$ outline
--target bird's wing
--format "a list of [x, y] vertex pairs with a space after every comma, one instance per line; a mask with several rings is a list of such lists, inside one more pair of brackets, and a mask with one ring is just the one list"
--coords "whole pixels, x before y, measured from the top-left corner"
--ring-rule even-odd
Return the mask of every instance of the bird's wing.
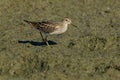
[[58, 28], [57, 23], [48, 21], [41, 21], [43, 22], [39, 22], [39, 30], [40, 30], [46, 33], [50, 33], [57, 29]]
[[57, 29], [58, 29], [58, 24], [60, 24], [55, 22], [49, 21], [45, 21], [39, 22], [35, 22], [24, 20], [26, 22], [30, 24], [35, 28], [41, 31], [46, 33], [50, 33]]

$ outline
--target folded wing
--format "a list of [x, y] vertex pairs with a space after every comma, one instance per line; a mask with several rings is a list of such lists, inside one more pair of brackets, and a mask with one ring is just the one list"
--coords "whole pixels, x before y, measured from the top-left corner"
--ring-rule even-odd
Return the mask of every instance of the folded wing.
[[56, 23], [51, 22], [49, 21], [35, 22], [24, 20], [26, 22], [32, 25], [32, 26], [40, 31], [47, 33], [50, 33], [57, 29], [57, 27]]

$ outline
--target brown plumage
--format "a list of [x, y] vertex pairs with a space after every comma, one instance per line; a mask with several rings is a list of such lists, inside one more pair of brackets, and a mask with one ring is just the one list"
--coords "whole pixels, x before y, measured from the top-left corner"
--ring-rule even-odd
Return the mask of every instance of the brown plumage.
[[[63, 18], [65, 19], [61, 22], [55, 22], [47, 21], [35, 22], [24, 20], [26, 22], [30, 24], [35, 28], [40, 31], [41, 36], [43, 40], [44, 41], [45, 41], [48, 46], [47, 37], [49, 35], [56, 34], [60, 34], [64, 33], [67, 29], [68, 28], [68, 24], [72, 23], [71, 22], [71, 20], [67, 18]], [[44, 39], [42, 33], [46, 34], [45, 35], [45, 37]]]
[[54, 26], [57, 24], [49, 21], [35, 22], [24, 20], [26, 22], [30, 24], [35, 28], [40, 31], [44, 33], [48, 33], [48, 34], [52, 32], [56, 29], [58, 28]]

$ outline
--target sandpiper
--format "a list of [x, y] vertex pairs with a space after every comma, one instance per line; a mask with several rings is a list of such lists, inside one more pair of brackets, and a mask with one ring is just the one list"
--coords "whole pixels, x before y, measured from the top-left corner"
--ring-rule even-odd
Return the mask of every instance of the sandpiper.
[[[40, 35], [41, 35], [43, 41], [48, 45], [49, 45], [48, 41], [47, 40], [48, 35], [59, 34], [61, 34], [67, 31], [68, 27], [68, 24], [71, 24], [71, 20], [69, 18], [65, 18], [60, 22], [56, 22], [46, 21], [36, 22], [25, 20], [24, 21], [30, 24], [36, 29], [40, 31]], [[44, 38], [42, 34], [45, 34], [45, 36]]]

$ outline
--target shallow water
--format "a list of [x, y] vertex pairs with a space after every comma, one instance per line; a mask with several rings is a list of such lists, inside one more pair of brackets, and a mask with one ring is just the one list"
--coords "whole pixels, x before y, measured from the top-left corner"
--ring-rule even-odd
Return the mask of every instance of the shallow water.
[[[118, 0], [61, 0], [43, 0], [45, 1], [40, 0], [36, 0], [32, 1], [28, 0], [0, 0], [0, 57], [0, 80], [57, 80], [112, 80], [119, 80], [120, 78], [120, 34], [120, 1]], [[69, 25], [68, 31], [61, 35], [57, 35], [49, 36], [49, 42], [51, 43], [51, 47], [48, 47], [43, 44], [40, 35], [38, 31], [34, 29], [23, 21], [24, 19], [34, 21], [49, 20], [60, 21], [64, 17], [68, 17], [72, 19], [72, 23], [77, 26]]]

